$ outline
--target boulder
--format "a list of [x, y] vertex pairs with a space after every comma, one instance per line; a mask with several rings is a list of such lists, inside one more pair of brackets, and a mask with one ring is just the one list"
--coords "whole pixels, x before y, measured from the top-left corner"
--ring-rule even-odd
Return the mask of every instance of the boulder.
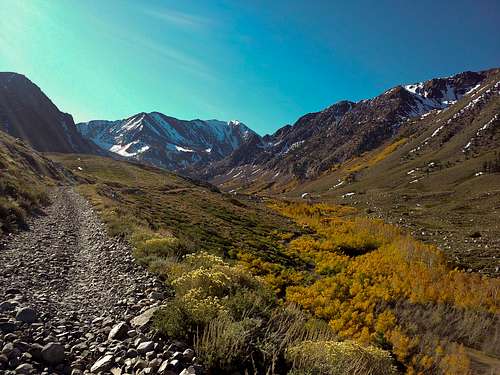
[[152, 341], [145, 341], [147, 342], [143, 342], [137, 347], [137, 351], [141, 354], [145, 355], [146, 353], [154, 350], [154, 342]]
[[183, 370], [179, 375], [196, 375], [196, 372], [194, 367], [193, 366], [189, 366], [189, 367]]
[[2, 332], [5, 334], [14, 332], [16, 329], [16, 324], [12, 322], [0, 322], [0, 332]]
[[26, 364], [22, 364], [16, 367], [15, 372], [17, 374], [32, 374], [34, 371], [34, 369], [32, 365], [30, 364], [24, 363]]
[[36, 322], [37, 318], [37, 313], [34, 309], [27, 307], [23, 308], [22, 308], [17, 312], [16, 316], [16, 320], [21, 321], [21, 322], [30, 324]]
[[14, 309], [14, 305], [10, 302], [9, 301], [5, 301], [1, 303], [0, 304], [0, 312], [4, 312], [13, 310]]
[[185, 360], [190, 361], [192, 361], [195, 355], [194, 351], [192, 349], [188, 348], [182, 353]]
[[146, 327], [151, 323], [153, 316], [155, 313], [161, 307], [157, 306], [148, 309], [141, 314], [134, 318], [131, 322], [132, 327], [138, 328], [140, 329], [144, 327]]
[[42, 350], [41, 354], [44, 361], [49, 364], [56, 365], [63, 362], [65, 359], [64, 346], [58, 343], [52, 342], [45, 345]]
[[95, 362], [93, 366], [91, 368], [91, 372], [94, 373], [104, 372], [108, 371], [112, 368], [114, 363], [114, 359], [112, 355], [105, 355]]
[[125, 322], [121, 322], [113, 327], [109, 333], [108, 338], [108, 340], [119, 340], [121, 341], [126, 339], [130, 336], [128, 336], [129, 327]]

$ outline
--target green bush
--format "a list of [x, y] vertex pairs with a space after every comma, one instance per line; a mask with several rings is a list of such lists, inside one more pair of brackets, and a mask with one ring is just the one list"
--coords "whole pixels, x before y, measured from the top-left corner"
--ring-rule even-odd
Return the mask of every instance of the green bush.
[[179, 339], [189, 339], [194, 332], [194, 325], [189, 315], [182, 302], [176, 299], [173, 299], [165, 305], [165, 307], [159, 310], [155, 315], [154, 323], [157, 330], [171, 337]]

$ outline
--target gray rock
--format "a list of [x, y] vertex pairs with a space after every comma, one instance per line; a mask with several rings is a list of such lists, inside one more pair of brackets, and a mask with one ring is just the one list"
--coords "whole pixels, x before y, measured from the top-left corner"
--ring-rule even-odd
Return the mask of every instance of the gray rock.
[[108, 371], [112, 368], [114, 363], [114, 359], [112, 355], [105, 355], [95, 362], [91, 368], [91, 372], [95, 373]]
[[152, 341], [145, 341], [147, 342], [143, 342], [137, 347], [137, 351], [141, 354], [146, 354], [146, 353], [154, 350], [154, 342]]
[[109, 333], [108, 338], [108, 340], [119, 340], [121, 341], [126, 339], [130, 336], [128, 336], [129, 327], [125, 322], [121, 322], [113, 327]]
[[2, 350], [2, 354], [5, 354], [8, 358], [14, 349], [14, 345], [12, 343], [8, 343], [6, 344], [5, 344]]
[[133, 368], [135, 369], [133, 370], [143, 369], [147, 367], [148, 367], [148, 363], [144, 360], [140, 359], [136, 361]]
[[64, 347], [58, 343], [53, 342], [46, 344], [43, 348], [41, 352], [42, 357], [45, 362], [54, 365], [56, 365], [63, 362], [65, 359]]
[[194, 367], [193, 366], [189, 366], [189, 367], [183, 370], [179, 375], [196, 375], [196, 372]]
[[37, 318], [37, 313], [34, 309], [27, 307], [26, 307], [19, 310], [16, 315], [16, 320], [21, 321], [21, 322], [30, 324], [36, 322]]
[[138, 316], [133, 319], [132, 319], [131, 323], [132, 327], [138, 328], [142, 328], [147, 326], [150, 324], [155, 313], [160, 307], [156, 306], [158, 307], [153, 307], [148, 309]]
[[155, 370], [159, 369], [162, 363], [162, 360], [158, 358], [154, 359], [149, 363], [149, 366]]
[[0, 331], [4, 333], [11, 333], [15, 331], [16, 329], [17, 328], [15, 323], [11, 322], [0, 322]]
[[10, 302], [9, 301], [5, 301], [1, 303], [0, 304], [0, 312], [4, 312], [13, 310], [14, 309], [14, 305]]
[[195, 355], [195, 354], [193, 350], [188, 348], [183, 352], [183, 356], [185, 360], [190, 361], [192, 361]]
[[138, 353], [136, 349], [131, 348], [127, 350], [126, 355], [127, 358], [134, 358], [138, 356]]
[[158, 369], [158, 374], [162, 375], [166, 375], [175, 374], [175, 372], [173, 372], [170, 370], [169, 361], [164, 361], [160, 366]]
[[16, 374], [30, 374], [34, 372], [34, 369], [32, 365], [30, 364], [25, 363], [18, 366], [17, 366], [15, 370]]

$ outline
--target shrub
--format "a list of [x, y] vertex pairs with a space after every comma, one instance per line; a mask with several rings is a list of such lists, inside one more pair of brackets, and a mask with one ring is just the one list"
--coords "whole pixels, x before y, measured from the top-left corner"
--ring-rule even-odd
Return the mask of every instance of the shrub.
[[171, 337], [181, 339], [188, 339], [193, 332], [193, 323], [181, 300], [173, 299], [155, 314], [154, 321], [155, 328], [161, 332]]
[[363, 347], [352, 341], [337, 342], [333, 341], [305, 341], [290, 348], [286, 352], [287, 359], [291, 364], [293, 374], [342, 375], [389, 375], [396, 374], [396, 369], [392, 364], [392, 360], [388, 352], [374, 347]]
[[242, 370], [243, 367], [251, 366], [253, 349], [251, 347], [251, 341], [262, 322], [259, 320], [249, 318], [239, 321], [234, 321], [226, 316], [219, 316], [211, 321], [201, 335], [196, 336], [194, 343], [194, 347], [203, 364], [216, 373], [219, 371], [228, 371]]
[[0, 230], [4, 232], [10, 232], [18, 228], [26, 228], [26, 212], [16, 203], [2, 197], [0, 197]]
[[139, 256], [145, 258], [149, 257], [168, 258], [179, 258], [186, 254], [188, 250], [188, 248], [186, 244], [175, 237], [171, 236], [167, 237], [155, 238], [150, 238], [138, 241], [136, 246], [137, 250]]

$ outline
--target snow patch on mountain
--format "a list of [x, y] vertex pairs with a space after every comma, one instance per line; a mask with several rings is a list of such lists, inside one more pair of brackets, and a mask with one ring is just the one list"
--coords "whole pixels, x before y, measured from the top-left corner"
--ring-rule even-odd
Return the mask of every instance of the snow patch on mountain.
[[171, 169], [184, 168], [194, 163], [203, 162], [207, 163], [224, 158], [229, 155], [252, 136], [259, 136], [238, 120], [232, 120], [227, 122], [218, 120], [181, 120], [156, 112], [147, 113], [143, 112], [122, 120], [112, 121], [98, 120], [77, 124], [79, 132], [85, 137], [91, 140], [101, 148], [124, 157], [143, 159], [153, 164]]

